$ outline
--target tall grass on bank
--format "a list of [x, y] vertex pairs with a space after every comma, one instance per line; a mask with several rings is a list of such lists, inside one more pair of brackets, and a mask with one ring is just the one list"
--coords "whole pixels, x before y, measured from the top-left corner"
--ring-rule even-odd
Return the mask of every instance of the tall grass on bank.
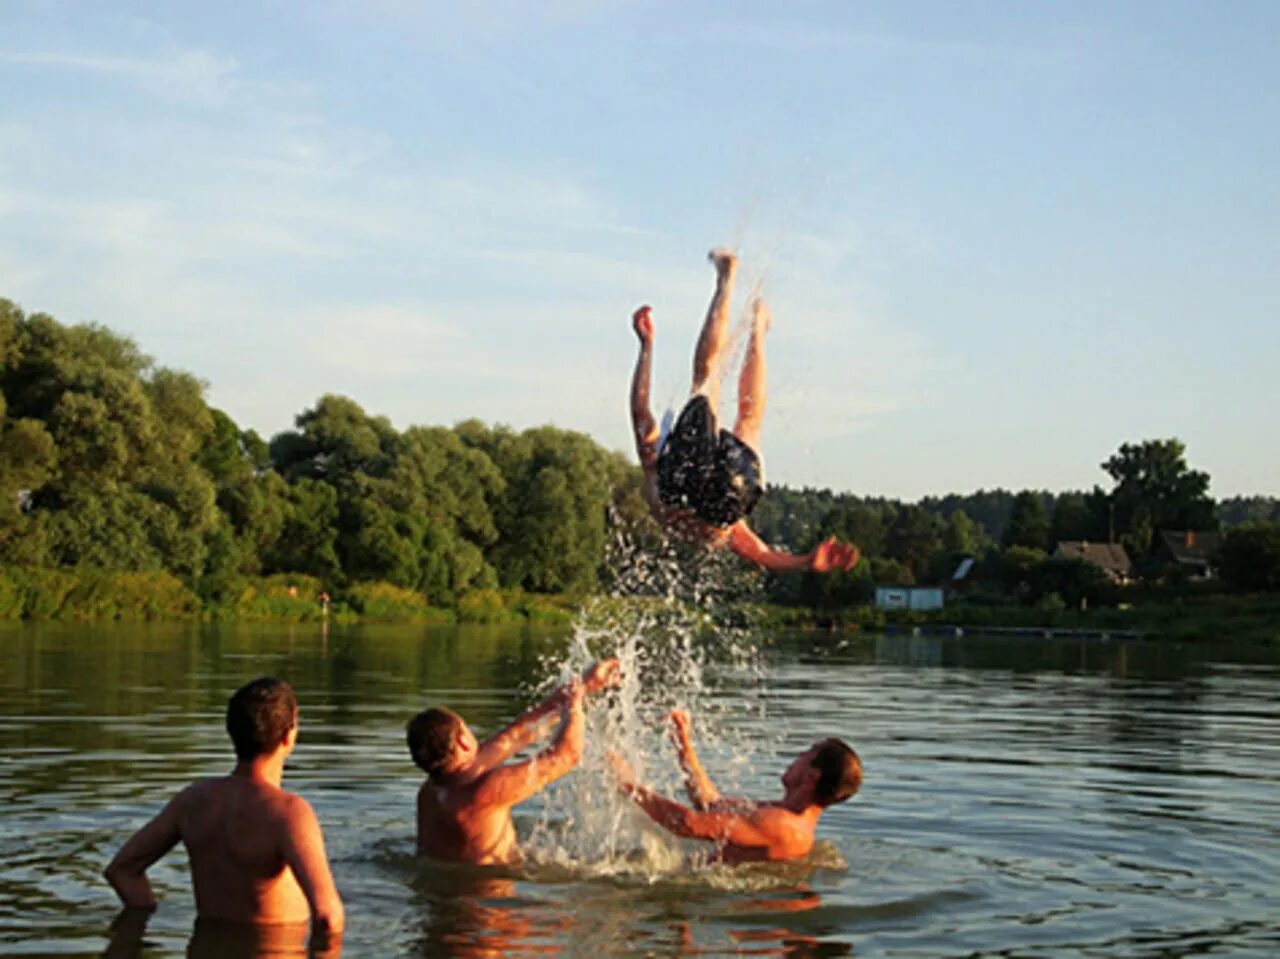
[[55, 619], [85, 621], [108, 620], [187, 620], [200, 618], [203, 608], [197, 596], [177, 578], [165, 572], [145, 573], [107, 571], [81, 568], [65, 570], [22, 568], [0, 568], [0, 619]]
[[465, 623], [531, 623], [559, 625], [570, 623], [582, 597], [533, 595], [519, 590], [477, 590], [463, 595], [453, 609], [433, 605], [420, 593], [382, 582], [356, 583], [339, 590], [314, 577], [298, 574], [276, 574], [264, 577], [241, 577], [219, 584], [218, 594], [204, 602], [184, 582], [165, 572], [114, 572], [83, 567], [51, 569], [0, 566], [0, 619], [61, 620], [180, 620], [314, 622], [328, 617], [337, 622], [369, 621], [438, 624]]

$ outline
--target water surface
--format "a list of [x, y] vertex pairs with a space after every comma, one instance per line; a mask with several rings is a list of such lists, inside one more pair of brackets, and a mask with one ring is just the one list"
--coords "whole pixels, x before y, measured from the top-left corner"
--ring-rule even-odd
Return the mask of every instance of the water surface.
[[[99, 873], [118, 845], [180, 786], [232, 766], [222, 716], [230, 690], [259, 673], [282, 675], [296, 687], [302, 707], [300, 744], [288, 767], [285, 785], [305, 795], [318, 811], [348, 915], [345, 956], [661, 955], [912, 956], [1167, 956], [1280, 954], [1280, 653], [1273, 649], [1017, 639], [763, 636], [762, 659], [749, 677], [729, 669], [707, 680], [708, 766], [725, 783], [765, 799], [779, 795], [778, 774], [791, 756], [819, 737], [843, 735], [861, 752], [867, 774], [861, 794], [824, 815], [814, 863], [760, 869], [606, 868], [581, 849], [562, 855], [576, 808], [605, 788], [594, 767], [516, 816], [538, 860], [511, 874], [491, 874], [421, 862], [413, 856], [413, 799], [420, 780], [402, 744], [405, 719], [427, 703], [448, 703], [486, 733], [524, 709], [566, 637], [519, 630], [395, 627], [349, 629], [23, 625], [0, 626], [0, 953], [49, 956], [231, 954], [229, 941], [208, 930], [196, 935], [184, 853], [176, 849], [150, 872], [162, 904], [144, 929], [110, 931], [118, 907]], [[645, 747], [653, 776], [669, 755], [656, 729]], [[288, 954], [287, 946], [257, 944], [247, 954]]]

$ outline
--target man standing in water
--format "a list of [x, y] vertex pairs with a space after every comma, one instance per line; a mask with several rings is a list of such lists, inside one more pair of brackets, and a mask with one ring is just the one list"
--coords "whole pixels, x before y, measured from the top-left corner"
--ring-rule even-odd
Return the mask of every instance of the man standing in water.
[[857, 548], [828, 537], [807, 554], [795, 555], [771, 547], [752, 530], [745, 520], [764, 491], [759, 446], [766, 397], [764, 339], [772, 318], [762, 299], [754, 300], [751, 336], [738, 383], [738, 417], [732, 433], [718, 427], [717, 410], [732, 288], [738, 263], [734, 253], [717, 249], [708, 255], [717, 272], [716, 286], [694, 356], [692, 394], [665, 443], [649, 405], [653, 325], [650, 306], [641, 306], [633, 316], [633, 328], [641, 344], [631, 388], [631, 413], [638, 456], [645, 475], [645, 497], [654, 516], [663, 525], [684, 536], [715, 546], [727, 546], [744, 559], [774, 572], [851, 570], [860, 557]]
[[629, 763], [615, 752], [609, 754], [621, 792], [632, 799], [656, 823], [677, 836], [717, 843], [717, 859], [730, 864], [803, 858], [812, 850], [817, 822], [827, 807], [850, 798], [862, 784], [862, 767], [858, 755], [838, 738], [820, 741], [795, 758], [781, 776], [785, 794], [780, 801], [760, 802], [744, 799], [723, 799], [701, 765], [691, 740], [691, 721], [686, 711], [671, 712], [672, 738], [677, 748], [691, 807], [666, 798], [637, 783]]
[[[407, 744], [414, 761], [429, 777], [419, 790], [417, 805], [417, 851], [438, 859], [479, 864], [508, 864], [521, 859], [510, 810], [574, 768], [581, 759], [585, 726], [584, 695], [615, 687], [621, 682], [620, 664], [615, 658], [596, 663], [579, 679], [560, 689], [484, 742], [479, 742], [464, 720], [450, 709], [437, 707], [416, 714], [407, 726]], [[552, 745], [535, 757], [506, 765], [506, 761], [544, 735], [545, 720], [558, 711], [562, 722]]]
[[327, 862], [320, 825], [309, 803], [281, 788], [284, 764], [296, 745], [298, 709], [292, 688], [281, 680], [263, 676], [236, 690], [227, 707], [226, 723], [238, 760], [229, 776], [198, 781], [178, 793], [163, 810], [126, 842], [104, 872], [126, 907], [154, 907], [157, 903], [145, 871], [180, 841], [187, 847], [199, 918], [258, 924], [304, 924], [311, 920], [316, 933], [340, 933], [345, 913]]

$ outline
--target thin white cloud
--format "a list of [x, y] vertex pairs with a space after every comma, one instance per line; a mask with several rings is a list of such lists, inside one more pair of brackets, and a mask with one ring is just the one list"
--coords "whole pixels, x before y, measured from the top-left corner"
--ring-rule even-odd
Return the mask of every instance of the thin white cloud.
[[43, 67], [88, 73], [133, 83], [151, 95], [168, 101], [210, 105], [226, 104], [237, 90], [239, 65], [234, 57], [217, 56], [201, 50], [173, 51], [163, 56], [148, 58], [107, 57], [67, 53], [18, 53], [0, 54], [0, 62], [18, 66]]

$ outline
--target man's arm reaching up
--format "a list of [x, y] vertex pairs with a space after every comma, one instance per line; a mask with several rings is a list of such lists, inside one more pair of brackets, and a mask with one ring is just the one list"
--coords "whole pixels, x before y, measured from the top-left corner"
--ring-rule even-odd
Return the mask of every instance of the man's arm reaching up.
[[638, 458], [642, 467], [647, 473], [652, 470], [657, 459], [660, 432], [650, 407], [650, 379], [653, 331], [651, 309], [648, 305], [638, 308], [633, 315], [633, 328], [640, 342], [640, 346], [631, 386], [630, 404], [633, 429]]
[[705, 811], [720, 799], [719, 793], [702, 766], [693, 745], [691, 735], [691, 719], [687, 710], [678, 709], [670, 711], [671, 738], [677, 749], [681, 768], [685, 775], [685, 788], [694, 809]]
[[[559, 688], [539, 704], [524, 713], [497, 733], [480, 744], [477, 753], [477, 763], [481, 769], [486, 771], [494, 769], [545, 735], [544, 722], [562, 708], [572, 684]], [[584, 693], [597, 693], [617, 686], [621, 681], [621, 668], [617, 658], [597, 662], [585, 671], [581, 683]]]
[[474, 794], [476, 805], [482, 807], [507, 807], [515, 805], [534, 795], [551, 782], [572, 770], [581, 759], [585, 727], [584, 701], [585, 691], [583, 681], [576, 680], [568, 687], [562, 702], [562, 725], [552, 745], [532, 759], [495, 768], [483, 776]]
[[773, 548], [751, 529], [743, 519], [731, 526], [729, 533], [729, 546], [741, 558], [773, 572], [801, 572], [810, 571], [820, 573], [839, 570], [848, 571], [856, 565], [860, 557], [858, 547], [837, 541], [834, 537], [829, 537], [821, 542], [808, 553], [797, 555]]

